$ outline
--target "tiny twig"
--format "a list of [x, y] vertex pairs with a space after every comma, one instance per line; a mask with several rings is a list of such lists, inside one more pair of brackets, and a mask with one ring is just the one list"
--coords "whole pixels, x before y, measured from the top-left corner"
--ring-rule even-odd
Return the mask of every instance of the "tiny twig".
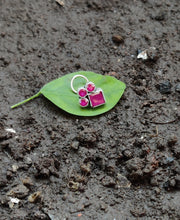
[[175, 119], [170, 121], [164, 122], [157, 122], [151, 121], [151, 123], [158, 124], [169, 124], [177, 121], [177, 119]]

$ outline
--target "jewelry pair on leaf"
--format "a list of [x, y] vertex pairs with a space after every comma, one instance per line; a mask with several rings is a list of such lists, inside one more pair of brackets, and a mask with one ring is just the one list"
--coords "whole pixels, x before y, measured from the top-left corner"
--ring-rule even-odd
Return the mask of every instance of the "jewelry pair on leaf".
[[[42, 87], [38, 93], [27, 99], [10, 107], [15, 108], [22, 104], [23, 104], [41, 95], [43, 95], [58, 107], [71, 114], [81, 116], [94, 116], [102, 114], [112, 109], [118, 102], [124, 92], [126, 85], [121, 81], [111, 76], [98, 74], [88, 71], [81, 71], [79, 72], [71, 73], [63, 76], [48, 83]], [[78, 89], [76, 91], [74, 87]]]
[[[81, 107], [86, 107], [90, 105], [93, 108], [100, 106], [106, 103], [105, 98], [103, 92], [101, 88], [96, 88], [95, 84], [94, 83], [89, 81], [86, 76], [80, 75], [76, 75], [72, 78], [71, 83], [71, 88], [73, 92], [79, 95], [79, 103]], [[82, 87], [78, 88], [78, 90], [76, 91], [73, 86], [73, 83], [76, 78], [79, 78], [77, 77], [81, 77], [85, 79], [86, 80], [86, 84]]]

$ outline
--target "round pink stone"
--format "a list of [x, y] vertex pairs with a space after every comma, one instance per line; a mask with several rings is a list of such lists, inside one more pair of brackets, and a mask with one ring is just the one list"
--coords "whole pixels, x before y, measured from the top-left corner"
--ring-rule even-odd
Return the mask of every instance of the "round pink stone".
[[86, 87], [88, 92], [93, 92], [95, 90], [95, 86], [94, 83], [90, 82], [89, 82]]
[[83, 89], [83, 88], [79, 90], [78, 93], [80, 97], [84, 97], [88, 94], [87, 93], [86, 89]]
[[82, 98], [82, 100], [81, 98], [79, 102], [81, 106], [82, 107], [86, 107], [88, 105], [89, 101], [87, 98]]

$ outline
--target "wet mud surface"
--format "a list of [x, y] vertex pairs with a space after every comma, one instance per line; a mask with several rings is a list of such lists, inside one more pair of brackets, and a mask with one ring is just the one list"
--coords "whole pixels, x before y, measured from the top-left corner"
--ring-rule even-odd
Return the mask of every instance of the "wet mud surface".
[[[179, 0], [161, 1], [146, 0], [138, 1], [73, 0], [65, 1], [63, 7], [54, 0], [45, 1], [1, 0], [0, 5], [1, 10], [0, 35], [1, 40], [0, 55], [0, 182], [0, 220], [24, 220], [41, 219], [45, 220], [78, 219], [105, 219], [109, 220], [142, 219], [180, 219], [180, 93], [179, 60], [180, 49], [179, 44]], [[10, 106], [38, 92], [41, 87], [48, 82], [71, 72], [89, 70], [103, 75], [109, 74], [126, 83], [127, 89], [119, 102], [111, 111], [97, 117], [87, 118], [72, 116], [59, 109], [42, 96], [18, 108], [11, 110]], [[137, 54], [147, 49], [147, 60], [137, 59]]]

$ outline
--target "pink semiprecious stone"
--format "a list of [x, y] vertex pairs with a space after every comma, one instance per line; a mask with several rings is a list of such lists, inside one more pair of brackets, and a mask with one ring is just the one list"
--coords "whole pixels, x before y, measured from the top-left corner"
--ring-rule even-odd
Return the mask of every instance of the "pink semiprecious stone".
[[85, 107], [88, 106], [89, 100], [86, 98], [81, 98], [79, 101], [79, 103], [81, 107]]
[[105, 104], [105, 99], [102, 91], [101, 90], [99, 91], [89, 95], [90, 102], [92, 107], [95, 108], [93, 107], [97, 107], [101, 105]]
[[87, 94], [87, 93], [86, 89], [82, 88], [78, 91], [79, 96], [81, 97], [85, 97]]
[[93, 92], [95, 90], [95, 86], [94, 83], [89, 82], [86, 87], [87, 87], [87, 91], [89, 92]]

